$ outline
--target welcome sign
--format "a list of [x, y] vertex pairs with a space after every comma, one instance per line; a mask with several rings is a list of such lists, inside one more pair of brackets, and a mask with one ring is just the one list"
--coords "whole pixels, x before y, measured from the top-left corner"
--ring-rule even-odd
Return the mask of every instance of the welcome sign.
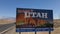
[[16, 13], [17, 11], [16, 16], [16, 32], [25, 32], [38, 31], [52, 31], [53, 29], [53, 11], [51, 10], [39, 9], [35, 9], [23, 8], [17, 8], [17, 9]]

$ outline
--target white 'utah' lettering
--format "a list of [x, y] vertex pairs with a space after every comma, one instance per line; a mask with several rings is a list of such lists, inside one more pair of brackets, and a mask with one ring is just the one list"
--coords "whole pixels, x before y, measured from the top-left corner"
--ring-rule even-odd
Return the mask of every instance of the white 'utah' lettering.
[[[25, 18], [29, 18], [30, 16], [32, 17], [35, 18], [35, 17], [39, 17], [39, 18], [48, 18], [47, 13], [37, 13], [37, 12], [24, 12], [25, 15]], [[31, 15], [32, 15], [32, 16]]]

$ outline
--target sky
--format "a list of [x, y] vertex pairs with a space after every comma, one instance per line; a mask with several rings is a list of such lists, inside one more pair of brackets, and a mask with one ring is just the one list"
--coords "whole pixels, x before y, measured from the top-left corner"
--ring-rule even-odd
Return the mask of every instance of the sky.
[[16, 17], [16, 8], [29, 8], [42, 9], [49, 9], [53, 10], [53, 18], [56, 19], [60, 19], [60, 0], [0, 0], [0, 18], [5, 17]]

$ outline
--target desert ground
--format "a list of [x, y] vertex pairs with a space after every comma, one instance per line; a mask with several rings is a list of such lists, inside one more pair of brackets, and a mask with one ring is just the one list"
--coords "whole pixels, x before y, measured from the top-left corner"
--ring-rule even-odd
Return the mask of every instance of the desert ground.
[[[51, 32], [51, 34], [60, 34], [60, 19], [55, 19], [54, 22], [54, 31]], [[16, 25], [13, 26], [9, 27], [7, 31], [7, 29], [2, 32], [2, 33], [0, 31], [0, 34], [18, 34], [20, 33], [19, 32], [15, 32], [16, 30]], [[0, 25], [9, 24], [14, 23], [16, 21], [14, 20], [0, 20]], [[31, 34], [35, 34], [35, 32], [21, 32], [20, 34]], [[49, 34], [49, 33], [45, 31], [43, 32], [39, 31], [41, 32], [36, 32], [36, 34]]]

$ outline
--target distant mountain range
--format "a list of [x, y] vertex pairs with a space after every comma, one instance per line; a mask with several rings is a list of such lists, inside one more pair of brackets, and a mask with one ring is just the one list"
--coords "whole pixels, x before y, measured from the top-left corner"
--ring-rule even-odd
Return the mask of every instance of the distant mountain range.
[[14, 17], [1, 17], [0, 20], [0, 24], [5, 24], [12, 23], [16, 22], [16, 18]]
[[14, 17], [0, 17], [0, 20], [16, 20], [16, 18]]

